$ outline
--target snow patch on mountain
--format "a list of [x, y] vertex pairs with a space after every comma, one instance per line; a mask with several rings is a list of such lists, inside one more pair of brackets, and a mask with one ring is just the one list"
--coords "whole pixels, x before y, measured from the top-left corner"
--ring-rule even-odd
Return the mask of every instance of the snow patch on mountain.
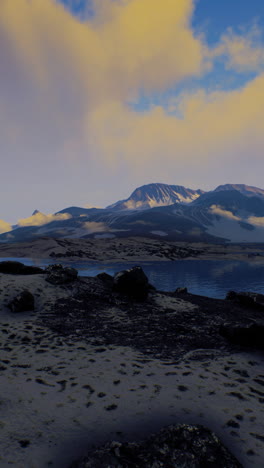
[[200, 195], [204, 192], [199, 189], [197, 190], [190, 189], [183, 186], [171, 185], [158, 183], [154, 183], [139, 187], [134, 191], [128, 199], [119, 201], [107, 207], [107, 209], [118, 210], [142, 210], [159, 207], [172, 205], [176, 203], [183, 204], [188, 204], [200, 197]]
[[209, 226], [207, 230], [208, 234], [209, 234], [227, 239], [231, 242], [263, 242], [264, 235], [264, 231], [263, 227], [248, 229], [244, 226], [248, 226], [246, 224], [240, 223], [234, 220], [223, 217], [221, 217], [213, 223], [213, 225]]
[[163, 237], [168, 236], [168, 232], [167, 234], [166, 232], [157, 230], [158, 231], [151, 231], [152, 234], [157, 235], [161, 237]]

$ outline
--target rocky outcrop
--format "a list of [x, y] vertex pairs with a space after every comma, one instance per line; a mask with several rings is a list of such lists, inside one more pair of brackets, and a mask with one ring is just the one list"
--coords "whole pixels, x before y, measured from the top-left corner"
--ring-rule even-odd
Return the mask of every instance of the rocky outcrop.
[[220, 328], [220, 334], [226, 338], [232, 343], [244, 346], [255, 348], [264, 349], [264, 322], [257, 322], [255, 321], [244, 325], [238, 322], [236, 323], [232, 322], [223, 324]]
[[34, 297], [28, 290], [24, 290], [19, 294], [11, 301], [9, 302], [8, 307], [11, 311], [16, 313], [28, 311], [33, 311], [34, 309]]
[[264, 295], [252, 292], [243, 292], [229, 291], [226, 296], [226, 299], [234, 302], [242, 306], [260, 309], [264, 308]]
[[192, 426], [184, 424], [177, 426], [170, 426], [160, 431], [159, 433], [140, 443], [128, 443], [112, 442], [91, 452], [82, 460], [71, 465], [71, 468], [158, 468], [164, 467], [171, 468], [242, 468], [242, 466], [228, 450], [223, 445], [213, 432], [202, 426]]
[[186, 294], [188, 293], [188, 289], [185, 287], [178, 287], [175, 291], [176, 294]]
[[55, 264], [47, 267], [45, 271], [47, 276], [46, 277], [46, 281], [52, 284], [57, 285], [61, 285], [70, 283], [76, 280], [78, 276], [78, 272], [76, 269], [68, 267], [64, 267], [60, 264]]
[[119, 272], [115, 274], [113, 287], [114, 291], [124, 294], [134, 299], [139, 301], [147, 299], [149, 288], [149, 284], [148, 279], [141, 267], [137, 266], [130, 269]]
[[0, 273], [10, 274], [21, 275], [28, 275], [39, 274], [44, 272], [41, 268], [33, 266], [28, 266], [23, 264], [23, 263], [15, 261], [2, 261], [4, 262], [0, 262]]

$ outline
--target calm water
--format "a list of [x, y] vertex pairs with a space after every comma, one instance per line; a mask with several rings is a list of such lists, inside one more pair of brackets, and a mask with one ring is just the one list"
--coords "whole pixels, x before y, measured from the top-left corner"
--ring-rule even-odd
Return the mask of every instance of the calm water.
[[[173, 262], [156, 262], [140, 263], [149, 279], [150, 283], [160, 290], [168, 291], [172, 291], [179, 287], [187, 287], [190, 293], [204, 295], [209, 297], [224, 298], [228, 290], [249, 291], [264, 293], [264, 263], [260, 264], [251, 262], [199, 260], [181, 260]], [[81, 276], [94, 276], [101, 272], [106, 272], [112, 275], [117, 272], [135, 265], [135, 263], [117, 263], [109, 264], [87, 263], [83, 261], [77, 262], [63, 261], [59, 260], [58, 263], [77, 268]], [[16, 260], [28, 265], [36, 265], [44, 267], [50, 264], [55, 263], [54, 259], [45, 260], [43, 259], [38, 260], [26, 258], [0, 258], [0, 261], [9, 260]]]

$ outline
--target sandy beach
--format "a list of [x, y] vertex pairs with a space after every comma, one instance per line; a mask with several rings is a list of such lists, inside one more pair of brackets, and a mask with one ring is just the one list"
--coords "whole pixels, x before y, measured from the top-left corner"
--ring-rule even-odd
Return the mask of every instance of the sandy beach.
[[[1, 468], [12, 466], [16, 468], [44, 468], [48, 467], [65, 468], [74, 460], [85, 454], [92, 445], [112, 440], [137, 440], [169, 424], [187, 423], [202, 424], [214, 431], [245, 468], [262, 468], [264, 459], [263, 422], [264, 373], [263, 356], [260, 352], [233, 349], [223, 344], [219, 349], [195, 349], [174, 354], [167, 351], [167, 357], [158, 359], [149, 347], [139, 352], [138, 346], [107, 344], [98, 336], [87, 336], [75, 326], [74, 308], [71, 317], [67, 314], [67, 320], [72, 320], [72, 333], [59, 333], [52, 324], [54, 309], [59, 300], [71, 302], [77, 290], [84, 289], [84, 283], [67, 286], [56, 286], [45, 282], [45, 275], [19, 276], [1, 274], [0, 357], [1, 395], [1, 453], [0, 464]], [[195, 316], [199, 311], [198, 306], [185, 299], [176, 298], [154, 292], [149, 304], [157, 309], [163, 307], [175, 316]], [[36, 299], [35, 312], [11, 313], [6, 304], [18, 293], [25, 288], [33, 292]], [[127, 317], [120, 306], [107, 311], [112, 323], [123, 321]], [[88, 301], [92, 294], [90, 285]]]

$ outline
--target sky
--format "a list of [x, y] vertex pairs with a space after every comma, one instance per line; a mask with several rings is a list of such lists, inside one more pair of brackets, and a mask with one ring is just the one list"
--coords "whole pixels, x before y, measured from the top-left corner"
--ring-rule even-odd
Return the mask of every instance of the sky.
[[1, 194], [0, 231], [6, 229], [6, 224], [29, 217], [36, 208], [48, 215], [68, 206], [104, 206], [129, 196], [136, 187], [153, 182], [160, 182], [210, 190], [223, 183], [243, 183], [263, 188], [264, 148], [264, 0], [51, 0], [0, 0], [0, 188]]

